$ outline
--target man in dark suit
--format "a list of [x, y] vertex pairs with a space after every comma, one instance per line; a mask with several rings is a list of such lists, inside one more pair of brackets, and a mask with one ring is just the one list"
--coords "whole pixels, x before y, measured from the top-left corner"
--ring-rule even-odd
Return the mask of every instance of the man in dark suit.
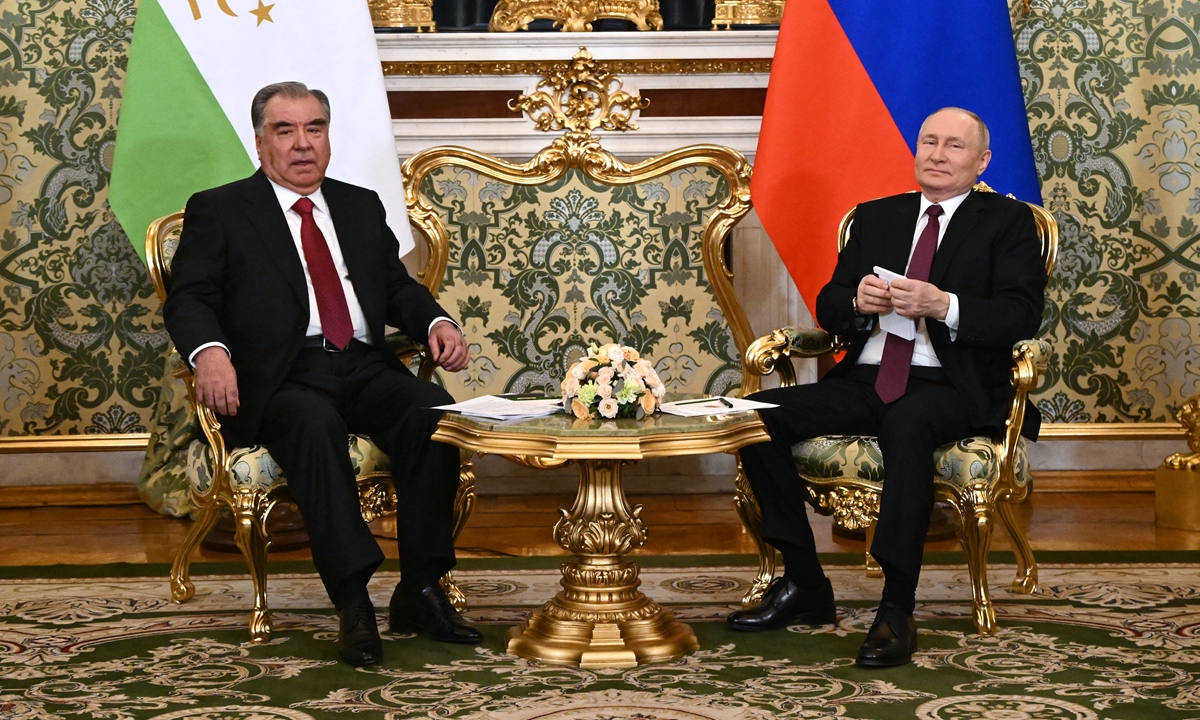
[[[997, 194], [971, 191], [990, 160], [987, 126], [971, 112], [948, 107], [926, 118], [918, 138], [914, 171], [921, 191], [867, 202], [857, 208], [848, 243], [840, 255], [832, 278], [817, 297], [817, 319], [824, 329], [852, 340], [844, 358], [816, 384], [764, 391], [751, 397], [780, 406], [759, 412], [773, 440], [741, 449], [742, 466], [762, 509], [764, 538], [784, 555], [785, 573], [768, 588], [760, 605], [731, 614], [726, 622], [736, 630], [764, 631], [791, 625], [833, 623], [836, 613], [832, 588], [819, 562], [790, 446], [804, 439], [829, 434], [878, 435], [886, 479], [871, 552], [885, 570], [885, 585], [877, 616], [857, 657], [859, 666], [882, 667], [907, 663], [916, 647], [916, 628], [912, 617], [924, 541], [933, 503], [934, 451], [938, 446], [976, 434], [993, 434], [1002, 427], [1010, 400], [1011, 345], [1035, 334], [1040, 325], [1046, 276], [1032, 213], [1026, 205]], [[879, 316], [890, 312], [915, 321], [916, 337], [908, 340], [881, 330]], [[1035, 440], [1041, 416], [1029, 405], [1023, 434]], [[889, 283], [875, 274], [875, 265], [904, 276]]]
[[351, 666], [379, 663], [383, 650], [366, 584], [384, 557], [362, 516], [347, 444], [348, 433], [367, 434], [391, 458], [398, 500], [397, 534], [402, 577], [388, 606], [391, 631], [423, 631], [441, 641], [475, 643], [481, 636], [455, 613], [438, 581], [455, 564], [451, 510], [459, 472], [459, 450], [430, 440], [442, 412], [430, 408], [454, 401], [442, 388], [415, 377], [383, 344], [385, 323], [428, 345], [433, 359], [448, 371], [460, 371], [469, 360], [461, 332], [427, 290], [406, 272], [377, 194], [324, 176], [330, 158], [328, 98], [298, 83], [278, 83], [256, 94], [251, 111], [261, 169], [249, 178], [193, 195], [188, 203], [163, 317], [173, 342], [194, 368], [197, 400], [219, 413], [226, 441], [235, 446], [263, 444], [282, 469], [310, 536], [314, 563], [340, 615], [340, 655]]

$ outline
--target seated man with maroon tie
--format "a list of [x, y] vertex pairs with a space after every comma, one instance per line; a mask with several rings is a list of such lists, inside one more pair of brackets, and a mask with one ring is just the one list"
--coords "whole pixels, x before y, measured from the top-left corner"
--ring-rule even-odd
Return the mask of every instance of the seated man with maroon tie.
[[[917, 646], [913, 614], [924, 541], [933, 503], [934, 450], [949, 442], [1002, 429], [1011, 398], [1011, 348], [1016, 341], [1034, 336], [1041, 322], [1046, 275], [1032, 213], [1027, 205], [997, 194], [971, 191], [990, 160], [987, 126], [972, 112], [948, 107], [925, 118], [917, 142], [914, 174], [922, 191], [865, 202], [857, 208], [848, 243], [840, 254], [833, 276], [817, 298], [817, 319], [822, 328], [852, 340], [844, 358], [816, 384], [764, 391], [750, 397], [780, 406], [759, 412], [773, 440], [741, 449], [742, 466], [761, 507], [764, 538], [783, 555], [786, 571], [769, 586], [760, 605], [731, 613], [726, 622], [737, 630], [766, 631], [794, 624], [830, 624], [837, 617], [832, 588], [818, 560], [804, 501], [804, 491], [789, 449], [796, 442], [819, 435], [877, 435], [885, 469], [884, 488], [871, 552], [885, 571], [885, 585], [876, 617], [856, 660], [859, 666], [883, 667], [908, 663]], [[883, 331], [878, 316], [893, 312], [916, 323], [915, 340]], [[1035, 439], [1041, 416], [1030, 405], [1022, 434]], [[876, 265], [903, 277], [888, 282], [874, 274]]]
[[250, 109], [261, 168], [249, 178], [193, 195], [187, 204], [180, 243], [172, 264], [172, 282], [164, 310], [165, 325], [179, 352], [194, 366], [197, 400], [218, 412], [226, 442], [233, 446], [263, 445], [280, 466], [310, 535], [313, 560], [340, 617], [340, 656], [355, 666], [381, 662], [383, 652], [367, 582], [384, 557], [362, 515], [346, 437], [351, 433], [368, 435], [390, 458], [398, 499], [397, 532], [402, 577], [388, 606], [391, 631], [424, 631], [437, 641], [477, 643], [481, 634], [460, 619], [438, 582], [455, 563], [451, 517], [459, 472], [459, 450], [430, 440], [442, 412], [430, 408], [454, 401], [440, 386], [416, 378], [383, 344], [386, 324], [429, 346], [432, 358], [449, 372], [464, 368], [469, 354], [459, 329], [425, 287], [409, 276], [399, 258], [399, 246], [375, 192], [324, 177], [330, 158], [328, 99], [323, 92], [292, 82], [270, 85], [257, 92]]

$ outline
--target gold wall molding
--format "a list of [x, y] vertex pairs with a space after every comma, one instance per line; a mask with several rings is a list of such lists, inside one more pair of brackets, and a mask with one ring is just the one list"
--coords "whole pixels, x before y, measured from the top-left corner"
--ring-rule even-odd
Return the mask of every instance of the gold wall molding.
[[[384, 76], [477, 76], [500, 75], [544, 75], [552, 70], [561, 61], [457, 61], [431, 62], [385, 61], [382, 66]], [[648, 60], [615, 60], [605, 61], [605, 67], [614, 74], [633, 75], [743, 74], [769, 74], [771, 69], [771, 59], [714, 59]]]
[[368, 0], [369, 7], [374, 27], [415, 27], [418, 33], [426, 29], [432, 32], [436, 32], [436, 23], [433, 18], [432, 9], [433, 0]]
[[713, 30], [719, 29], [722, 24], [727, 31], [734, 25], [777, 24], [781, 22], [786, 0], [720, 0], [716, 3], [713, 24]]
[[1041, 426], [1039, 439], [1054, 440], [1142, 440], [1185, 439], [1186, 435], [1183, 426], [1175, 422], [1160, 422], [1156, 423], [1046, 423]]
[[144, 451], [149, 441], [150, 433], [132, 433], [126, 434], [20, 436], [0, 437], [0, 454], [58, 452]]
[[638, 30], [661, 30], [663, 26], [658, 0], [500, 0], [493, 12], [489, 25], [489, 32], [513, 32], [517, 30], [527, 30], [530, 22], [537, 19], [548, 19], [553, 21], [555, 26], [566, 32], [587, 32], [592, 30], [592, 23], [601, 19], [623, 19], [633, 22]]

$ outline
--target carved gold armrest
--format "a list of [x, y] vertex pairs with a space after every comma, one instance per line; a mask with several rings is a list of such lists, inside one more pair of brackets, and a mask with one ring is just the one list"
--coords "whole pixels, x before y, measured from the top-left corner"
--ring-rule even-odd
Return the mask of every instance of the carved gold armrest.
[[229, 477], [228, 452], [220, 430], [221, 426], [214, 411], [196, 400], [195, 379], [193, 372], [176, 349], [172, 348], [168, 360], [169, 367], [175, 377], [184, 381], [190, 402], [197, 416], [197, 422], [211, 449], [213, 460], [213, 477], [206, 492], [200, 493], [192, 486], [192, 497], [200, 508], [210, 507], [218, 496], [231, 497], [232, 493]]
[[1000, 493], [1010, 493], [1010, 500], [1021, 501], [1027, 492], [1027, 487], [1018, 488], [1014, 479], [1016, 449], [1024, 419], [1029, 392], [1036, 387], [1039, 375], [1046, 371], [1052, 349], [1049, 342], [1037, 338], [1016, 342], [1012, 349], [1013, 365], [1011, 383], [1014, 390], [1004, 433], [1001, 460], [1000, 481], [997, 488]]
[[757, 339], [748, 348], [745, 354], [744, 368], [746, 372], [761, 376], [769, 375], [773, 372], [779, 372], [782, 386], [794, 385], [796, 381], [794, 370], [790, 362], [779, 362], [780, 358], [786, 360], [792, 357], [815, 358], [841, 350], [844, 344], [840, 338], [820, 329], [811, 328], [785, 327]]
[[398, 356], [400, 360], [411, 368], [414, 360], [419, 357], [420, 361], [419, 367], [416, 373], [419, 378], [425, 380], [430, 380], [436, 365], [429, 356], [427, 347], [422, 345], [406, 335], [396, 332], [385, 336], [384, 341], [388, 348]]

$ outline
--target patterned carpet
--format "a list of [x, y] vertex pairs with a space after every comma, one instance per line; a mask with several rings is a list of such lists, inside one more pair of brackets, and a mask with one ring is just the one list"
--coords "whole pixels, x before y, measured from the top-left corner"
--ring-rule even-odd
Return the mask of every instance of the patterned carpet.
[[[170, 604], [164, 567], [16, 568], [0, 577], [0, 718], [154, 718], [158, 720], [307, 720], [351, 713], [360, 718], [460, 718], [474, 720], [678, 720], [794, 718], [919, 718], [923, 720], [1111, 720], [1200, 718], [1200, 563], [1194, 555], [1108, 556], [1109, 562], [1083, 564], [1060, 552], [1041, 566], [1042, 593], [1028, 598], [994, 587], [1002, 631], [992, 638], [973, 635], [964, 566], [930, 565], [923, 578], [917, 615], [921, 649], [910, 667], [868, 672], [853, 667], [853, 657], [871, 621], [881, 584], [851, 565], [830, 568], [839, 603], [838, 624], [758, 635], [729, 632], [720, 621], [747, 586], [753, 572], [727, 558], [689, 558], [685, 566], [645, 568], [642, 588], [694, 626], [702, 650], [680, 662], [624, 670], [586, 670], [540, 666], [503, 654], [504, 632], [557, 589], [558, 571], [544, 562], [472, 561], [458, 575], [472, 605], [468, 618], [483, 627], [486, 642], [479, 648], [440, 645], [416, 636], [385, 636], [385, 664], [358, 671], [336, 662], [336, 621], [312, 572], [280, 572], [269, 579], [277, 633], [267, 645], [244, 645], [250, 581], [229, 564], [225, 573], [197, 577], [197, 598], [182, 607]], [[397, 576], [385, 572], [371, 584], [376, 604], [384, 607]], [[1008, 581], [1012, 567], [1000, 566], [992, 578]]]

